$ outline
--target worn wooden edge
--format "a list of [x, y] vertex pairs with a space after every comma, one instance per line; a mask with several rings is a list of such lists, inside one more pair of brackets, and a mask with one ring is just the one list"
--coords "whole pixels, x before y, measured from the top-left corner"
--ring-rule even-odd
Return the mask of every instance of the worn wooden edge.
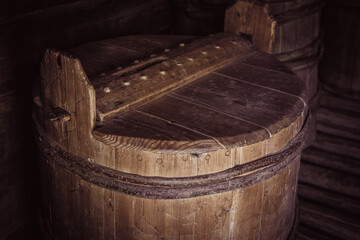
[[293, 59], [285, 60], [284, 61], [279, 59], [277, 59], [281, 61], [289, 67], [294, 71], [297, 71], [314, 66], [318, 64], [322, 58], [323, 54], [322, 55], [322, 51], [319, 52], [317, 52], [312, 55]]
[[[205, 75], [222, 67], [236, 59], [244, 57], [252, 47], [246, 40], [235, 35], [223, 33], [219, 33], [206, 38], [197, 39], [188, 44], [181, 44], [167, 53], [165, 51], [160, 57], [146, 59], [135, 66], [130, 66], [111, 75], [116, 76], [113, 80], [117, 84], [111, 92], [109, 86], [107, 91], [100, 89], [96, 89], [97, 97], [97, 115], [100, 121], [106, 120], [131, 109], [143, 105], [159, 98]], [[193, 66], [195, 62], [199, 64], [196, 69], [192, 68], [186, 69], [181, 65]], [[128, 84], [123, 86], [124, 81]], [[207, 55], [213, 56], [209, 59]]]
[[[159, 153], [184, 153], [188, 154], [197, 153], [201, 153], [211, 151], [215, 151], [219, 149], [224, 149], [224, 151], [233, 148], [244, 146], [243, 143], [238, 143], [230, 144], [225, 146], [221, 144], [213, 139], [207, 139], [199, 141], [199, 146], [202, 145], [202, 148], [186, 148], [173, 150], [169, 150], [169, 146], [175, 144], [188, 144], [188, 146], [193, 145], [194, 142], [174, 142], [168, 141], [161, 145], [162, 148], [152, 148], [153, 144], [149, 144], [150, 148], [142, 148], [126, 145], [121, 145], [117, 140], [115, 143], [111, 144], [103, 141], [102, 136], [97, 136], [96, 131], [94, 131], [94, 126], [90, 131], [90, 138], [106, 144], [119, 149], [131, 148], [132, 149], [149, 151]], [[271, 150], [266, 150], [265, 154], [269, 154], [274, 152], [281, 148], [287, 142], [298, 132], [301, 127], [306, 116], [306, 108], [304, 111], [300, 113], [298, 118], [288, 126], [283, 129], [279, 129], [280, 132], [273, 134], [271, 139], [268, 139], [262, 142], [258, 142], [257, 145], [250, 145], [250, 146], [267, 145], [265, 146]], [[87, 78], [79, 60], [68, 53], [65, 53], [60, 56], [66, 57], [72, 61], [75, 61], [81, 73], [82, 79], [85, 79], [87, 85], [90, 86], [93, 92], [93, 87], [91, 87], [91, 84]], [[273, 147], [269, 140], [273, 142], [279, 141], [281, 143], [275, 144]], [[60, 55], [61, 51], [55, 50], [51, 51], [56, 52]], [[128, 138], [128, 142], [132, 142], [133, 138]], [[93, 119], [92, 121], [95, 121], [94, 113], [92, 113]], [[68, 150], [74, 153], [78, 151]], [[95, 99], [95, 96], [92, 97]]]
[[[234, 137], [239, 137], [242, 135], [217, 138], [211, 138], [194, 141], [195, 140], [183, 141], [161, 140], [161, 144], [158, 144], [160, 140], [154, 139], [138, 139], [133, 137], [105, 134], [95, 130], [93, 133], [94, 138], [103, 143], [109, 146], [117, 148], [132, 149], [137, 150], [171, 154], [178, 153], [199, 153], [212, 152], [221, 149], [226, 150], [235, 148], [256, 146], [263, 143], [268, 144], [269, 141], [276, 142], [281, 138], [281, 142], [289, 142], [294, 136], [294, 134], [287, 135], [286, 133], [290, 131], [294, 132], [298, 132], [307, 117], [307, 109], [304, 109], [304, 112], [300, 113], [296, 120], [276, 133], [269, 135], [269, 138], [247, 145], [247, 142], [237, 142], [230, 144], [226, 144], [222, 142], [233, 142]], [[139, 140], [147, 142], [146, 146], [135, 144]], [[276, 149], [272, 149], [266, 153], [271, 153], [282, 147], [282, 145]], [[174, 146], [178, 146], [175, 149]]]
[[[309, 4], [304, 3], [303, 5], [297, 1], [294, 2], [295, 9], [289, 9], [278, 12], [273, 10], [272, 6], [277, 4], [280, 2], [239, 0], [226, 10], [224, 28], [225, 32], [229, 32], [237, 34], [241, 34], [250, 35], [255, 46], [260, 50], [269, 53], [273, 53], [274, 49], [273, 48], [277, 37], [276, 31], [286, 24], [299, 21], [303, 18], [318, 14], [319, 14], [326, 4], [326, 0], [319, 0]], [[237, 11], [241, 11], [246, 18], [242, 17]], [[263, 26], [262, 28], [257, 27], [259, 24]], [[289, 2], [292, 3], [292, 1], [285, 1], [285, 3]]]
[[255, 161], [239, 165], [223, 171], [215, 173], [189, 177], [181, 177], [171, 178], [142, 176], [135, 174], [122, 172], [90, 162], [85, 159], [68, 152], [63, 149], [47, 136], [37, 123], [38, 144], [41, 154], [49, 161], [53, 161], [70, 172], [91, 183], [114, 191], [118, 191], [127, 194], [145, 198], [158, 199], [169, 199], [188, 198], [230, 191], [251, 185], [269, 178], [277, 174], [295, 159], [299, 159], [299, 155], [305, 145], [305, 141], [309, 125], [308, 120], [301, 131], [284, 147], [277, 153], [266, 156]]
[[[41, 63], [41, 84], [44, 92], [42, 96], [44, 99], [40, 102], [44, 103], [44, 108], [43, 110], [45, 114], [52, 111], [57, 108], [60, 108], [68, 112], [72, 112], [59, 101], [59, 99], [55, 100], [53, 95], [46, 96], [47, 90], [45, 89], [51, 89], [53, 83], [60, 84], [63, 80], [60, 72], [63, 67], [67, 68], [67, 72], [74, 76], [75, 81], [80, 81], [75, 84], [79, 84], [86, 92], [87, 96], [80, 96], [79, 99], [83, 98], [88, 97], [88, 105], [86, 110], [83, 111], [86, 113], [76, 117], [76, 121], [84, 123], [88, 126], [88, 129], [81, 129], [92, 139], [92, 130], [94, 129], [96, 120], [96, 95], [95, 90], [88, 78], [85, 72], [79, 59], [66, 52], [60, 50], [54, 49], [46, 49]], [[49, 87], [45, 82], [51, 80], [45, 78], [49, 78], [48, 73], [49, 69], [46, 69], [50, 66], [55, 68], [51, 69], [52, 73], [50, 74], [55, 74], [57, 76], [52, 76], [53, 78]], [[61, 66], [65, 61], [67, 62], [66, 66]], [[70, 89], [58, 89], [60, 91], [68, 90]], [[71, 113], [70, 115], [75, 115], [75, 113]], [[58, 67], [54, 67], [55, 64]], [[57, 96], [58, 99], [61, 96]], [[78, 100], [77, 98], [72, 100]], [[72, 105], [67, 107], [73, 107]], [[68, 101], [71, 99], [67, 99]]]
[[320, 36], [315, 39], [308, 45], [302, 48], [294, 50], [294, 51], [287, 52], [275, 54], [272, 55], [276, 57], [276, 59], [277, 59], [282, 62], [287, 62], [298, 61], [304, 58], [312, 57], [314, 56], [318, 56], [319, 60], [323, 55], [323, 45], [322, 47], [323, 36]]
[[[266, 12], [264, 8], [263, 9], [264, 4], [259, 5], [253, 2], [243, 1], [236, 1], [231, 7], [227, 8], [225, 15], [224, 26], [224, 31], [236, 34], [243, 34], [250, 35], [252, 38], [253, 44], [260, 50], [268, 53], [272, 53], [273, 43], [275, 40], [276, 23]], [[248, 15], [248, 20], [242, 20], [242, 22], [238, 24], [233, 24], [240, 21], [236, 18], [241, 16], [236, 12], [240, 11]], [[266, 26], [260, 29], [254, 28], [255, 22], [258, 21], [256, 25], [260, 24]], [[255, 15], [251, 13], [256, 13], [256, 17], [261, 19], [255, 19]]]

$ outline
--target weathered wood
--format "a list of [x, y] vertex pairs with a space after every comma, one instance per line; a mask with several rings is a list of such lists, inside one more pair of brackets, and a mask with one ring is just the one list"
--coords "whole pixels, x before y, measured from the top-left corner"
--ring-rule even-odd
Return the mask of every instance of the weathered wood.
[[311, 184], [319, 187], [327, 189], [331, 189], [336, 192], [353, 197], [360, 198], [360, 189], [359, 185], [360, 181], [358, 176], [345, 173], [311, 163], [307, 162], [302, 162], [301, 166], [301, 170], [299, 176], [299, 181], [305, 183]]
[[359, 106], [360, 102], [343, 96], [336, 95], [332, 93], [322, 90], [319, 95], [320, 100], [319, 101], [320, 106], [323, 106], [328, 108], [339, 109], [344, 110], [342, 111], [353, 112], [355, 116], [356, 115], [360, 114], [360, 110]]
[[360, 114], [357, 114], [351, 111], [344, 111], [340, 109], [336, 109], [328, 108], [323, 107], [316, 111], [317, 123], [317, 127], [318, 131], [341, 137], [350, 139], [360, 141]]
[[97, 103], [97, 115], [100, 121], [111, 118], [120, 113], [126, 111], [154, 100], [207, 74], [224, 66], [228, 63], [245, 56], [250, 52], [250, 46], [248, 42], [242, 39], [238, 39], [231, 35], [220, 35], [223, 37], [211, 37], [193, 42], [189, 44], [180, 43], [180, 47], [169, 51], [168, 53], [163, 53], [158, 57], [153, 58], [149, 57], [133, 66], [125, 68], [107, 75], [106, 78], [100, 75], [100, 79], [95, 79], [94, 82], [100, 82], [94, 86], [96, 87], [100, 85], [105, 86], [96, 89]]
[[300, 224], [298, 225], [295, 239], [298, 240], [311, 240], [315, 239], [320, 240], [327, 240], [332, 238], [333, 236], [330, 235], [318, 229], [314, 229], [311, 224], [309, 225], [306, 224], [306, 219], [304, 222], [300, 222]]
[[300, 183], [298, 186], [298, 194], [301, 199], [305, 199], [306, 201], [310, 201], [318, 203], [320, 205], [325, 205], [335, 209], [349, 213], [349, 214], [358, 215], [360, 214], [360, 200], [356, 198], [351, 197], [335, 192], [330, 189], [320, 188], [311, 184]]
[[[61, 239], [113, 238], [136, 239], [164, 238], [169, 239], [237, 239], [242, 236], [252, 238], [287, 239], [293, 223], [300, 155], [308, 125], [299, 133], [307, 116], [307, 97], [304, 83], [272, 57], [266, 54], [257, 52], [241, 39], [233, 38], [226, 34], [217, 34], [204, 41], [186, 38], [194, 43], [181, 44], [185, 38], [181, 36], [176, 44], [173, 37], [159, 36], [149, 36], [149, 41], [159, 59], [171, 56], [182, 57], [176, 53], [189, 45], [189, 52], [205, 55], [209, 54], [209, 62], [200, 60], [195, 56], [186, 56], [184, 61], [193, 61], [188, 65], [182, 61], [185, 70], [196, 72], [197, 68], [205, 72], [178, 89], [172, 89], [160, 98], [156, 96], [145, 104], [134, 106], [124, 113], [118, 113], [102, 121], [95, 121], [99, 111], [98, 94], [119, 77], [115, 74], [134, 71], [132, 61], [148, 59], [152, 53], [140, 54], [135, 47], [147, 38], [136, 36], [103, 41], [74, 49], [70, 53], [80, 56], [83, 66], [76, 57], [57, 51], [47, 51], [42, 62], [42, 93], [37, 100], [41, 100], [34, 117], [37, 122], [42, 161], [44, 187], [42, 218], [49, 231]], [[217, 45], [215, 39], [222, 39], [244, 54], [214, 71], [210, 64], [218, 64], [212, 53]], [[156, 62], [153, 66], [144, 64], [140, 71], [155, 70], [157, 74]], [[85, 50], [93, 48], [97, 58], [93, 60], [86, 58], [94, 58]], [[209, 41], [214, 43], [209, 50], [204, 49]], [[163, 50], [176, 45], [177, 49]], [[120, 60], [123, 52], [125, 61]], [[105, 46], [103, 54], [100, 49]]]
[[300, 205], [300, 222], [303, 222], [310, 226], [314, 229], [321, 229], [327, 235], [332, 237], [330, 238], [345, 239], [356, 239], [360, 237], [360, 227], [358, 219], [354, 218], [351, 214], [345, 214], [341, 211], [337, 211], [332, 208], [327, 207], [321, 204], [315, 204], [309, 201], [302, 201]]
[[[277, 54], [291, 52], [303, 48], [312, 43], [315, 39], [319, 37], [320, 23], [320, 10], [323, 5], [323, 1], [313, 0], [305, 1], [292, 1], [276, 2], [254, 1], [237, 1], [234, 5], [227, 9], [225, 20], [225, 31], [237, 34], [244, 34], [251, 35], [254, 45], [260, 50], [270, 53]], [[285, 32], [285, 36], [281, 35]]]
[[354, 158], [346, 156], [336, 153], [330, 153], [321, 149], [316, 148], [312, 146], [310, 146], [302, 152], [303, 161], [326, 167], [346, 173], [357, 175], [360, 173], [360, 162], [358, 158]]
[[259, 50], [274, 54], [281, 61], [285, 63], [305, 82], [311, 99], [316, 93], [317, 89], [317, 73], [318, 63], [321, 56], [320, 47], [320, 38], [321, 10], [325, 2], [320, 0], [292, 1], [253, 1], [239, 0], [232, 6], [227, 9], [225, 17], [225, 31], [241, 35], [247, 35]]
[[325, 150], [326, 151], [330, 153], [334, 153], [355, 158], [358, 158], [360, 154], [359, 143], [359, 141], [345, 138], [327, 133], [317, 132], [316, 141], [311, 145], [319, 149]]

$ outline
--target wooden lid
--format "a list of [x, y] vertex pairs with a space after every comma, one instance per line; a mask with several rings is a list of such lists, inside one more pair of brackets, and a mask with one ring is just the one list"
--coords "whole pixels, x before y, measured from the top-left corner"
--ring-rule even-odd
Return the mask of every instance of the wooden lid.
[[169, 152], [208, 152], [221, 148], [226, 149], [243, 146], [270, 139], [280, 131], [292, 125], [297, 124], [291, 131], [299, 131], [306, 112], [306, 91], [304, 83], [299, 79], [286, 67], [269, 55], [257, 51], [243, 38], [223, 33], [204, 38], [169, 36], [133, 36], [101, 41], [84, 45], [69, 51], [72, 55], [79, 58], [88, 77], [96, 92], [97, 124], [93, 134], [97, 139], [109, 145], [128, 148], [137, 148], [143, 150]]

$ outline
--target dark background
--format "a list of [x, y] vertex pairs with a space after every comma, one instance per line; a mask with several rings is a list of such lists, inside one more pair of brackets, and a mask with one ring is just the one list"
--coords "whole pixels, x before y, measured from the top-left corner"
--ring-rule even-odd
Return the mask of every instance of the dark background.
[[[32, 85], [39, 76], [39, 64], [45, 48], [67, 49], [86, 42], [118, 36], [138, 34], [175, 34], [202, 35], [223, 31], [224, 14], [225, 8], [231, 4], [232, 0], [106, 0], [1, 0], [0, 5], [0, 239], [39, 239], [39, 225], [37, 215], [40, 186], [35, 144], [32, 135]], [[359, 90], [353, 82], [359, 81], [360, 57], [360, 14], [358, 2], [349, 0], [344, 3], [340, 1], [328, 1], [323, 11], [324, 56], [320, 66], [319, 76], [322, 86], [349, 97], [354, 104], [359, 101]], [[334, 76], [344, 82], [350, 81], [342, 90], [333, 80]]]

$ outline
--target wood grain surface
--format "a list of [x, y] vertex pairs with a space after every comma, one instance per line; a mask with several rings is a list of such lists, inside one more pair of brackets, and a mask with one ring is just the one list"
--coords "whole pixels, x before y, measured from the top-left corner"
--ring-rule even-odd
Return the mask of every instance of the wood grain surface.
[[238, 0], [226, 10], [224, 31], [246, 36], [251, 39], [255, 47], [259, 50], [273, 54], [281, 61], [291, 68], [297, 76], [305, 82], [309, 93], [309, 98], [312, 98], [316, 94], [318, 86], [317, 70], [319, 61], [322, 55], [321, 44], [321, 34], [320, 30], [321, 22], [321, 11], [325, 2], [321, 0], [289, 1], [256, 1]]
[[[202, 39], [187, 37], [147, 36], [132, 36], [93, 43], [71, 50], [71, 55], [55, 50], [48, 50], [43, 58], [40, 103], [34, 116], [41, 129], [38, 141], [51, 140], [64, 151], [79, 157], [84, 165], [89, 164], [142, 177], [155, 177], [166, 180], [215, 174], [275, 153], [286, 146], [300, 131], [307, 116], [307, 95], [305, 85], [290, 70], [268, 54], [257, 52], [242, 38], [227, 34], [219, 34]], [[234, 190], [196, 197], [173, 199], [150, 199], [124, 194], [84, 180], [72, 171], [63, 167], [43, 151], [42, 160], [44, 189], [42, 218], [44, 227], [61, 239], [107, 238], [122, 239], [238, 239], [241, 235], [251, 239], [287, 239], [293, 222], [300, 155], [293, 156], [285, 166], [264, 181]], [[191, 63], [183, 63], [180, 67], [195, 75], [192, 80], [183, 82], [179, 88], [168, 88], [166, 93], [159, 92], [160, 96], [152, 97], [147, 101], [102, 119], [99, 115], [101, 111], [98, 93], [116, 98], [116, 92], [105, 90], [121, 78], [128, 78], [130, 85], [120, 85], [124, 88], [132, 86], [131, 74], [138, 71], [160, 72], [154, 62], [142, 64], [155, 54], [157, 59], [176, 59], [189, 52], [200, 54], [186, 57]], [[214, 68], [210, 64], [217, 64], [216, 48], [218, 39], [225, 41], [236, 56], [222, 66]], [[152, 47], [143, 47], [144, 41]], [[105, 174], [99, 169], [96, 174]], [[209, 53], [208, 61], [203, 57]]]

